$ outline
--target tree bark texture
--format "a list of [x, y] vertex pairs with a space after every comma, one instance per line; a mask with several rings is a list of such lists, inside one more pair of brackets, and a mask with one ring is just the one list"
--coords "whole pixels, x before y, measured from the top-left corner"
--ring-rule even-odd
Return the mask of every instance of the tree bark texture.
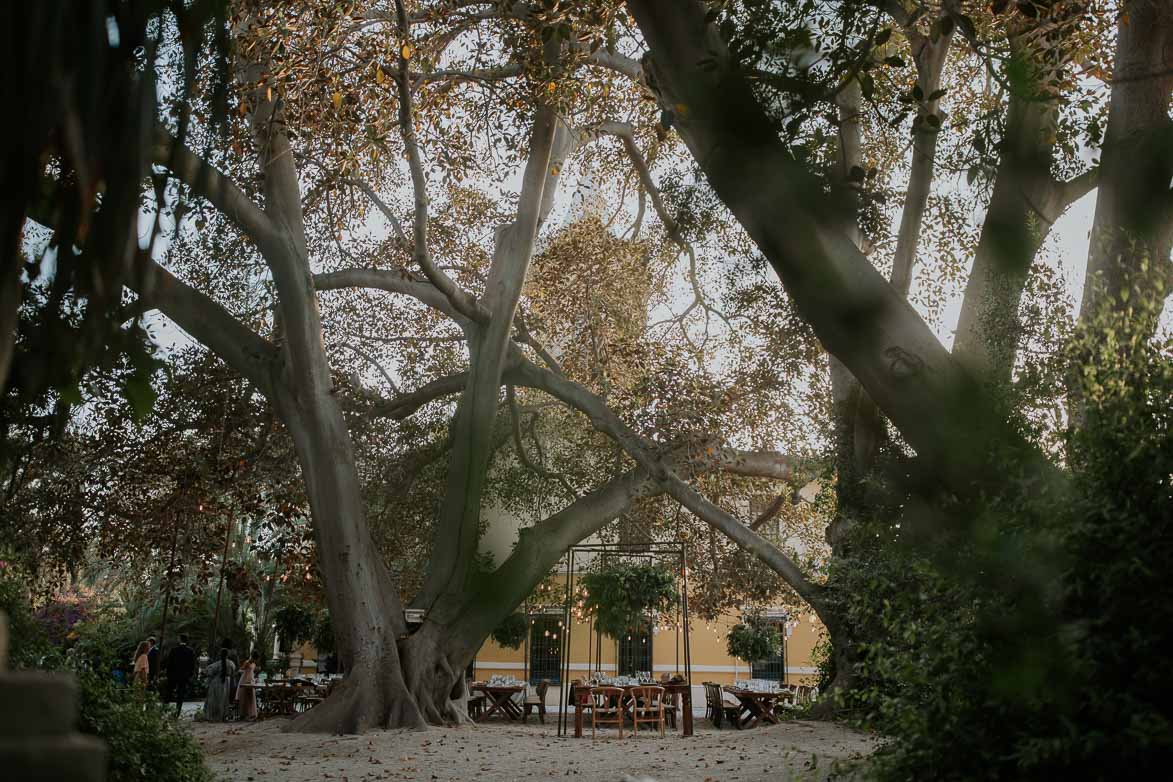
[[1128, 0], [1119, 24], [1108, 119], [1101, 157], [1101, 175], [1089, 249], [1087, 276], [1082, 298], [1081, 317], [1090, 318], [1104, 299], [1125, 306], [1119, 295], [1129, 286], [1137, 296], [1132, 305], [1147, 304], [1156, 314], [1149, 316], [1149, 336], [1155, 328], [1162, 302], [1173, 287], [1173, 266], [1169, 263], [1173, 237], [1173, 198], [1169, 187], [1173, 174], [1173, 124], [1169, 116], [1173, 82], [1173, 4], [1163, 0]]

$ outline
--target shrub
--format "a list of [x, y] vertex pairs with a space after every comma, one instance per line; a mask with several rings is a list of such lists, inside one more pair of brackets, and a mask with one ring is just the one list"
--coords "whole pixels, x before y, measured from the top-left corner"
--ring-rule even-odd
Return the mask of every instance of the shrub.
[[26, 574], [22, 573], [17, 566], [8, 561], [0, 559], [0, 610], [8, 616], [9, 634], [9, 666], [16, 669], [37, 667], [55, 651], [29, 606]]
[[776, 629], [767, 623], [759, 616], [749, 616], [747, 620], [732, 627], [727, 635], [727, 651], [731, 656], [749, 663], [766, 659], [778, 653], [782, 639]]
[[107, 675], [96, 671], [79, 672], [82, 696], [81, 701], [80, 727], [83, 732], [95, 735], [106, 741], [109, 749], [108, 782], [211, 782], [212, 776], [203, 763], [201, 750], [197, 742], [174, 721], [172, 710], [149, 695], [138, 692], [132, 688], [114, 684]]
[[99, 619], [69, 623], [72, 645], [67, 654], [51, 643], [27, 604], [27, 592], [18, 573], [6, 566], [0, 569], [0, 608], [10, 616], [12, 662], [15, 667], [35, 667], [73, 672], [78, 678], [81, 694], [79, 730], [102, 738], [107, 744], [109, 752], [108, 782], [210, 782], [212, 778], [202, 761], [199, 744], [176, 724], [170, 708], [159, 703], [153, 696], [116, 683], [113, 677], [113, 668], [126, 663], [121, 640], [123, 629], [114, 621]]
[[678, 598], [674, 574], [666, 567], [656, 564], [608, 562], [595, 572], [585, 574], [582, 579], [582, 586], [585, 592], [583, 603], [585, 610], [593, 616], [596, 628], [610, 637], [617, 638], [643, 624], [649, 614], [668, 612], [675, 608]]
[[494, 641], [503, 648], [516, 649], [522, 645], [526, 638], [528, 630], [528, 623], [525, 615], [518, 613], [512, 613], [502, 621], [500, 625], [492, 631], [491, 636]]
[[1173, 408], [1173, 345], [1140, 340], [1076, 343], [1077, 349], [1098, 354], [1093, 368], [1080, 376], [1084, 421], [1067, 442], [1067, 481], [1062, 492], [1024, 492], [1025, 499], [993, 501], [971, 526], [979, 532], [960, 544], [906, 546], [895, 521], [883, 518], [863, 520], [850, 543], [851, 558], [836, 564], [832, 576], [839, 607], [855, 637], [857, 686], [842, 701], [854, 718], [893, 737], [878, 754], [875, 770], [882, 779], [1056, 779], [1159, 778], [1173, 760], [1173, 677], [1173, 602], [1168, 579], [1173, 570]]

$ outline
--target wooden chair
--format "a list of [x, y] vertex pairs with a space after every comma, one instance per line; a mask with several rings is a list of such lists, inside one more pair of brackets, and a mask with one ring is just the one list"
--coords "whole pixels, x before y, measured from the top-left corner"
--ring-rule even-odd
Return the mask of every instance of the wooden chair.
[[[678, 693], [674, 692], [666, 692], [664, 697], [665, 715], [666, 721], [674, 731], [677, 727], [676, 714], [680, 699]], [[660, 676], [660, 681], [663, 686], [671, 683], [671, 678], [669, 674], [665, 673]]]
[[617, 725], [619, 738], [623, 739], [624, 713], [623, 703], [624, 689], [617, 687], [601, 686], [591, 688], [591, 719], [592, 739], [595, 738], [597, 725]]
[[535, 695], [527, 696], [524, 705], [523, 723], [528, 722], [528, 717], [532, 710], [536, 708], [538, 712], [540, 722], [544, 725], [544, 719], [546, 712], [546, 707], [545, 698], [551, 682], [546, 679], [542, 679], [537, 687]]
[[709, 720], [715, 724], [717, 718], [716, 713], [715, 703], [711, 686], [712, 682], [702, 682], [705, 694], [705, 701], [706, 707], [705, 718]]
[[665, 736], [664, 688], [659, 686], [641, 686], [632, 688], [629, 692], [629, 701], [633, 724], [633, 736], [638, 735], [639, 725], [644, 724], [658, 725], [661, 737]]
[[469, 717], [475, 720], [480, 718], [484, 710], [486, 700], [486, 696], [482, 694], [470, 695], [468, 699], [467, 705]]
[[715, 727], [720, 729], [724, 720], [729, 718], [736, 727], [741, 728], [740, 715], [740, 706], [725, 704], [721, 685], [714, 683], [705, 683], [706, 702], [711, 710], [709, 717]]

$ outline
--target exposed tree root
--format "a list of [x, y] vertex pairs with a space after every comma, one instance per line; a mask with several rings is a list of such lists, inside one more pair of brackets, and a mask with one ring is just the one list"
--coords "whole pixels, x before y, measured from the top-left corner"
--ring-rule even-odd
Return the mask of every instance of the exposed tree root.
[[457, 725], [471, 722], [467, 710], [468, 694], [462, 670], [455, 669], [445, 653], [435, 631], [424, 630], [397, 643], [391, 639], [384, 639], [384, 652], [355, 663], [351, 671], [332, 694], [321, 704], [299, 716], [286, 727], [287, 732], [357, 734], [376, 728], [400, 728], [423, 729], [430, 725]]

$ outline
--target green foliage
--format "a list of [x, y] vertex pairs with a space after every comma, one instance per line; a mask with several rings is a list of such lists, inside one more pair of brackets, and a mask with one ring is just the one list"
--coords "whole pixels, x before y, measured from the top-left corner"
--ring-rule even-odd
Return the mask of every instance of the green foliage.
[[896, 524], [884, 517], [863, 521], [851, 539], [851, 557], [837, 565], [832, 575], [839, 607], [855, 637], [857, 687], [840, 702], [853, 718], [894, 738], [876, 757], [881, 779], [956, 779], [1157, 778], [1173, 761], [1173, 679], [1173, 609], [1168, 578], [1173, 569], [1173, 438], [1173, 343], [1156, 344], [1112, 316], [1073, 340], [1068, 359], [1082, 369], [1075, 397], [1081, 403], [1082, 425], [1068, 436], [1066, 492], [1029, 492], [1026, 499], [994, 501], [974, 522], [975, 535], [967, 544], [907, 547]]
[[78, 729], [103, 739], [108, 745], [108, 782], [209, 782], [213, 778], [204, 765], [199, 744], [175, 722], [172, 707], [159, 703], [154, 696], [115, 682], [112, 671], [127, 659], [123, 625], [109, 618], [91, 616], [71, 625], [72, 636], [68, 650], [53, 644], [29, 609], [25, 584], [12, 567], [5, 564], [0, 568], [0, 608], [10, 616], [11, 661], [14, 667], [47, 669], [70, 672], [77, 676], [81, 693]]
[[42, 627], [33, 614], [28, 601], [27, 578], [23, 577], [17, 566], [6, 560], [0, 559], [0, 610], [7, 614], [9, 631], [9, 666], [15, 669], [35, 667], [54, 650]]
[[766, 659], [778, 653], [782, 640], [776, 629], [767, 623], [759, 616], [749, 616], [745, 621], [732, 627], [727, 635], [727, 650], [730, 655], [749, 663]]
[[201, 751], [197, 742], [175, 722], [172, 708], [160, 703], [152, 696], [143, 694], [130, 687], [116, 685], [105, 672], [84, 671], [79, 674], [82, 695], [79, 726], [82, 731], [102, 738], [108, 744], [109, 756], [108, 782], [210, 782], [212, 776], [203, 764]]
[[526, 638], [528, 630], [528, 623], [524, 614], [518, 613], [512, 613], [502, 621], [500, 625], [492, 631], [491, 637], [498, 645], [504, 648], [517, 649], [522, 645]]
[[319, 654], [330, 654], [336, 652], [336, 645], [334, 632], [329, 611], [324, 608], [318, 615], [314, 627], [312, 642]]
[[584, 575], [581, 582], [584, 591], [583, 606], [587, 613], [593, 615], [595, 626], [606, 635], [615, 639], [644, 623], [649, 614], [669, 612], [674, 609], [679, 599], [674, 574], [665, 566], [643, 563], [608, 562], [595, 571]]
[[314, 637], [315, 625], [316, 618], [313, 612], [299, 604], [285, 604], [274, 613], [274, 623], [280, 638], [281, 650], [287, 653], [293, 644], [307, 641]]

